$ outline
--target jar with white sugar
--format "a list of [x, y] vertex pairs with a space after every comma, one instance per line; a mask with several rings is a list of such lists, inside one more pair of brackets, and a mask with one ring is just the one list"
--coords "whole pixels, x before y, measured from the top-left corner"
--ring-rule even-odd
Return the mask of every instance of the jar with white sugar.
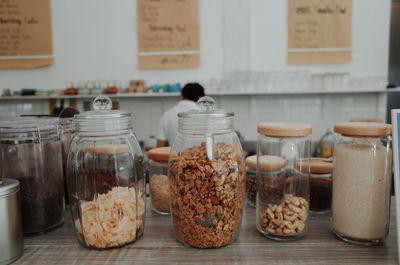
[[392, 153], [390, 146], [391, 139], [390, 134], [392, 129], [389, 125], [377, 123], [358, 123], [343, 123], [335, 125], [334, 130], [337, 134], [334, 148], [332, 210], [332, 230], [342, 240], [356, 244], [367, 245], [375, 245], [381, 243], [388, 234], [390, 209], [390, 196]]

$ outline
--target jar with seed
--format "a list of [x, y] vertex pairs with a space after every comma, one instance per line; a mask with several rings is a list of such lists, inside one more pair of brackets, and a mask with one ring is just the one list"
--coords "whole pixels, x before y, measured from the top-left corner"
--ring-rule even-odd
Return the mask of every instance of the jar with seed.
[[356, 244], [367, 245], [373, 245], [381, 243], [387, 237], [389, 226], [391, 175], [392, 171], [391, 130], [391, 126], [381, 123], [367, 123], [356, 122], [336, 124], [333, 128], [336, 133], [333, 161], [333, 183], [332, 206], [332, 230], [342, 240]]
[[136, 241], [142, 236], [144, 229], [145, 201], [145, 173], [142, 153], [138, 142], [133, 132], [132, 118], [130, 113], [115, 110], [111, 110], [111, 100], [104, 96], [100, 96], [95, 99], [93, 104], [94, 110], [74, 116], [75, 130], [67, 161], [67, 179], [70, 207], [76, 237], [81, 245], [89, 248], [102, 249], [122, 246]]
[[245, 195], [245, 166], [242, 148], [239, 140], [233, 128], [233, 113], [214, 109], [215, 104], [213, 99], [209, 97], [203, 97], [198, 102], [200, 111], [191, 111], [178, 114], [179, 120], [178, 134], [171, 150], [169, 164], [169, 170], [171, 201], [171, 211], [174, 229], [177, 240], [186, 246], [201, 248], [218, 248], [232, 243], [237, 237], [240, 231]]
[[149, 186], [151, 202], [153, 211], [160, 214], [165, 215], [170, 214], [170, 198], [168, 174], [168, 162], [170, 150], [170, 147], [151, 148], [148, 153], [149, 165]]
[[[303, 123], [273, 122], [259, 124], [257, 129], [259, 134], [258, 138], [257, 149], [258, 166], [257, 169], [257, 201], [256, 206], [257, 216], [256, 221], [257, 229], [265, 236], [271, 239], [279, 241], [298, 239], [306, 234], [308, 221], [309, 207], [309, 179], [307, 175], [300, 174], [295, 165], [302, 169], [306, 166], [306, 162], [310, 159], [311, 148], [310, 143], [310, 136], [312, 132], [311, 125]], [[271, 175], [271, 171], [276, 171], [282, 170]]]
[[332, 172], [333, 166], [331, 161], [326, 160], [322, 158], [311, 158], [310, 162], [306, 161], [300, 172], [300, 165], [296, 165], [296, 167], [303, 176], [309, 177], [310, 185], [310, 212], [318, 214], [322, 214], [330, 212], [332, 199]]

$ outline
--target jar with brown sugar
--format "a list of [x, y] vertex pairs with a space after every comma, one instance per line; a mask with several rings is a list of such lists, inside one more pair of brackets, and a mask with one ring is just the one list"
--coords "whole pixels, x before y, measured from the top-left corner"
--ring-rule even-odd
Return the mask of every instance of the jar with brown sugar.
[[160, 147], [151, 149], [148, 153], [149, 165], [149, 186], [150, 194], [152, 209], [157, 213], [164, 215], [170, 214], [170, 198], [168, 174], [168, 160], [171, 147]]
[[356, 244], [367, 245], [373, 245], [381, 243], [387, 236], [389, 227], [392, 154], [391, 147], [391, 126], [381, 123], [369, 123], [355, 122], [336, 124], [334, 128], [336, 135], [333, 159], [333, 183], [332, 206], [332, 230], [342, 240]]
[[296, 166], [301, 170], [305, 167], [310, 158], [311, 149], [310, 142], [310, 136], [312, 133], [312, 129], [311, 125], [304, 123], [274, 122], [262, 123], [258, 125], [257, 162], [257, 194], [256, 221], [257, 229], [265, 236], [274, 240], [281, 241], [297, 239], [301, 237], [306, 233], [308, 220], [309, 208], [309, 180], [308, 175], [300, 174]]
[[177, 240], [186, 246], [201, 248], [218, 248], [232, 243], [237, 237], [240, 231], [245, 195], [245, 166], [242, 148], [239, 140], [233, 128], [233, 113], [214, 109], [215, 103], [211, 97], [203, 97], [198, 101], [199, 111], [189, 111], [178, 114], [179, 120], [178, 134], [171, 150], [169, 161], [169, 172], [171, 199], [171, 212], [174, 230]]
[[145, 203], [145, 173], [142, 153], [138, 142], [133, 132], [132, 118], [130, 113], [115, 110], [111, 110], [111, 100], [104, 96], [99, 96], [93, 101], [94, 110], [74, 116], [75, 130], [67, 161], [67, 179], [70, 207], [76, 237], [79, 243], [87, 248], [102, 249], [122, 246], [136, 241], [142, 236], [144, 229]]

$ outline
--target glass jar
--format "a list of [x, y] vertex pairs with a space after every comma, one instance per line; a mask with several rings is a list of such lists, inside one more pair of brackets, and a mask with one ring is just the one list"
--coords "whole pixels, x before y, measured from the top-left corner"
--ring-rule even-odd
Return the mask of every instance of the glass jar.
[[0, 123], [0, 169], [3, 177], [16, 179], [20, 182], [21, 192], [23, 230], [24, 234], [31, 234], [49, 231], [63, 224], [65, 212], [63, 178], [60, 135], [58, 119], [53, 119], [21, 118], [13, 121]]
[[198, 101], [199, 111], [190, 111], [178, 114], [179, 120], [178, 134], [172, 147], [170, 155], [169, 166], [170, 189], [171, 195], [171, 211], [174, 229], [177, 240], [186, 246], [201, 248], [217, 248], [232, 243], [237, 237], [240, 230], [244, 203], [245, 187], [245, 166], [242, 148], [239, 140], [233, 129], [233, 113], [213, 109], [215, 105], [213, 98], [203, 97]]
[[118, 247], [134, 242], [142, 236], [144, 228], [145, 204], [145, 172], [142, 152], [133, 131], [132, 118], [130, 113], [115, 110], [111, 110], [111, 100], [104, 96], [98, 96], [93, 103], [94, 110], [74, 116], [75, 132], [68, 155], [67, 168], [67, 174], [68, 192], [72, 218], [78, 242], [85, 247], [99, 249]]
[[[318, 214], [322, 214], [330, 212], [332, 199], [332, 171], [333, 167], [332, 162], [325, 160], [322, 158], [311, 158], [309, 165], [306, 161], [301, 172], [305, 176], [309, 176], [310, 186], [310, 212]], [[298, 165], [296, 165], [296, 169], [300, 169]]]
[[[261, 169], [257, 168], [258, 183], [256, 212], [257, 210], [257, 228], [262, 234], [271, 239], [280, 241], [297, 239], [301, 237], [306, 233], [308, 220], [309, 208], [309, 179], [307, 175], [300, 174], [295, 168], [295, 164], [301, 169], [306, 166], [306, 162], [310, 159], [311, 144], [310, 137], [312, 133], [312, 129], [311, 125], [303, 123], [274, 122], [259, 124], [257, 129], [259, 134], [258, 139], [257, 151], [258, 163], [266, 156], [270, 156], [274, 157], [274, 163], [281, 163], [285, 162], [284, 174], [261, 174]], [[260, 194], [266, 194], [262, 197]]]
[[257, 157], [258, 156], [254, 155], [246, 158], [245, 162], [246, 166], [246, 196], [248, 205], [254, 208], [256, 207], [256, 203], [257, 185], [256, 173], [257, 161]]
[[[61, 148], [62, 160], [64, 183], [64, 191], [66, 195], [68, 194], [67, 189], [67, 184], [66, 180], [67, 172], [66, 173], [67, 158], [72, 139], [73, 131], [73, 118], [61, 118], [59, 119], [61, 132], [60, 138], [61, 136]], [[68, 204], [68, 196], [65, 196], [66, 203]]]
[[160, 214], [165, 215], [170, 214], [170, 194], [169, 190], [168, 169], [168, 163], [169, 155], [171, 148], [169, 147], [152, 148], [148, 153], [149, 163], [149, 177], [150, 175], [149, 183], [151, 202], [153, 211]]
[[333, 127], [336, 134], [333, 161], [333, 183], [332, 206], [332, 230], [341, 240], [362, 245], [372, 245], [381, 243], [387, 237], [389, 226], [392, 154], [391, 147], [390, 126], [382, 123], [361, 123], [356, 122], [338, 124]]

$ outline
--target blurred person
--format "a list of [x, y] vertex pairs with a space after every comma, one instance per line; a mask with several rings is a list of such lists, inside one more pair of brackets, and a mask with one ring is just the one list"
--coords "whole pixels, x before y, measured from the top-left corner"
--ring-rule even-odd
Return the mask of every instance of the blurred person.
[[165, 112], [161, 118], [159, 131], [157, 139], [157, 147], [170, 146], [172, 145], [176, 137], [178, 130], [178, 113], [187, 111], [192, 110], [199, 110], [199, 109], [196, 103], [200, 97], [205, 96], [204, 89], [199, 83], [189, 83], [185, 85], [181, 91], [181, 100], [173, 107]]

